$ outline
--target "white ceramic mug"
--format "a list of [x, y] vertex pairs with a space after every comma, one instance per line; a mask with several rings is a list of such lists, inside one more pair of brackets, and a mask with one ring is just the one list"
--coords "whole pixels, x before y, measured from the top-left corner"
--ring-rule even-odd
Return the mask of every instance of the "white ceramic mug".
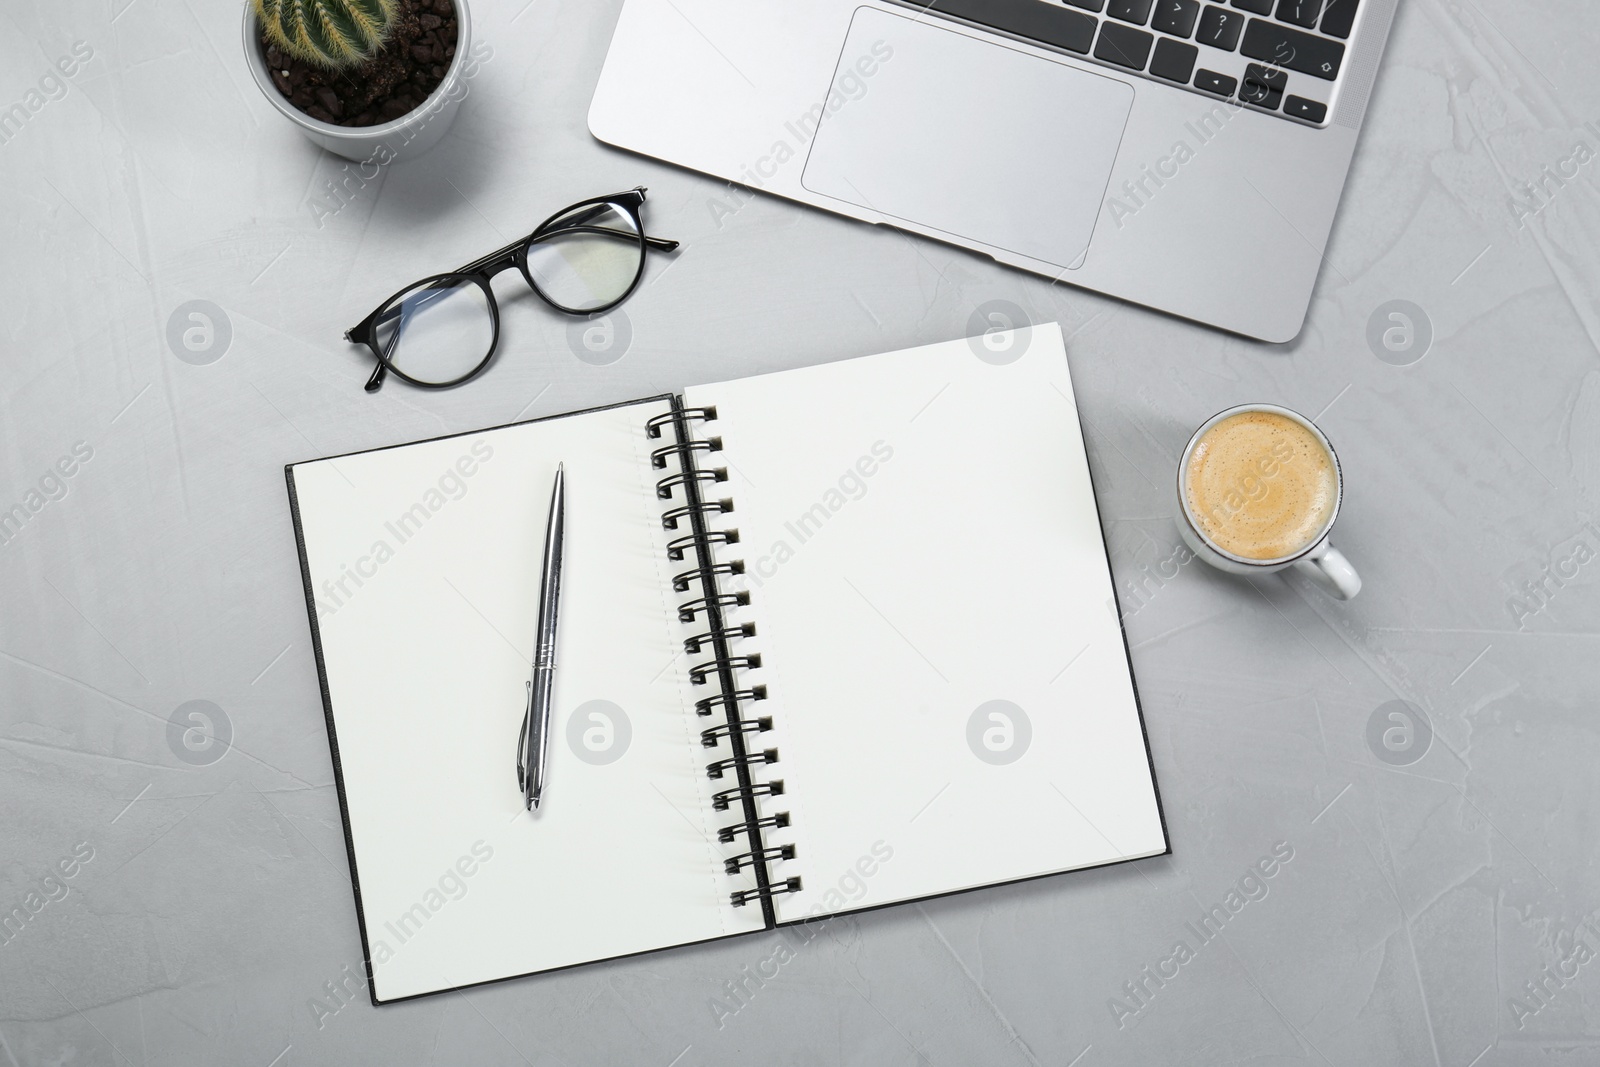
[[[1295, 411], [1270, 404], [1252, 404], [1230, 408], [1211, 417], [1193, 434], [1183, 452], [1177, 475], [1180, 534], [1197, 557], [1225, 572], [1246, 575], [1266, 574], [1292, 567], [1298, 568], [1328, 593], [1342, 600], [1350, 600], [1360, 591], [1362, 583], [1358, 574], [1345, 557], [1329, 543], [1329, 535], [1337, 518], [1342, 498], [1342, 473], [1334, 447], [1315, 424]], [[1221, 421], [1235, 415], [1253, 411], [1267, 412], [1287, 418], [1306, 428], [1321, 444], [1332, 461], [1335, 478], [1335, 500], [1327, 520], [1317, 536], [1293, 554], [1275, 559], [1259, 560], [1236, 555], [1218, 546], [1205, 536], [1190, 509], [1187, 479], [1191, 456], [1198, 442]]]

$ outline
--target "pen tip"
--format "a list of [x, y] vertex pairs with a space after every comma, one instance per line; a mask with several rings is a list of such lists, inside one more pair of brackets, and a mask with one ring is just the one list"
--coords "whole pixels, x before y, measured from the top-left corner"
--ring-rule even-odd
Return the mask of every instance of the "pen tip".
[[530, 811], [538, 812], [537, 811], [540, 805], [540, 797], [536, 794], [531, 799], [531, 804]]

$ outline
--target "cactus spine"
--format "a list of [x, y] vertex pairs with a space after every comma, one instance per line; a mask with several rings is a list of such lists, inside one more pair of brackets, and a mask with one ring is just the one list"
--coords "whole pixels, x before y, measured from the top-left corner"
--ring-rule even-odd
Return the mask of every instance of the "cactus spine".
[[396, 13], [395, 0], [251, 0], [269, 40], [292, 55], [331, 68], [351, 67], [368, 60], [384, 43]]

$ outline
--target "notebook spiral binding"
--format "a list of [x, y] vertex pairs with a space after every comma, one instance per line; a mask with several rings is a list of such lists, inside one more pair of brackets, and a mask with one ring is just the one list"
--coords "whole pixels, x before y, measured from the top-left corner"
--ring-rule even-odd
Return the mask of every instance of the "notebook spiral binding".
[[754, 623], [729, 624], [724, 612], [751, 603], [747, 591], [723, 592], [718, 579], [745, 573], [742, 560], [717, 561], [713, 546], [739, 544], [737, 529], [710, 529], [708, 519], [735, 511], [732, 499], [711, 499], [711, 486], [727, 480], [727, 470], [696, 463], [723, 449], [720, 436], [695, 437], [690, 423], [716, 421], [715, 407], [687, 408], [675, 397], [672, 412], [648, 420], [647, 435], [656, 440], [670, 427], [673, 440], [651, 452], [652, 468], [668, 472], [656, 484], [658, 499], [678, 502], [662, 514], [663, 528], [673, 532], [689, 529], [668, 541], [667, 556], [674, 562], [690, 561], [695, 565], [672, 578], [675, 592], [700, 594], [679, 604], [677, 617], [684, 623], [702, 622], [706, 630], [683, 641], [687, 655], [712, 657], [689, 668], [691, 684], [715, 686], [716, 692], [694, 703], [699, 716], [721, 716], [722, 721], [700, 732], [701, 742], [708, 749], [726, 744], [733, 755], [706, 764], [707, 777], [717, 781], [732, 777], [736, 784], [713, 795], [714, 810], [736, 812], [741, 820], [719, 828], [718, 839], [725, 844], [743, 840], [748, 850], [723, 860], [726, 872], [734, 877], [749, 867], [757, 886], [730, 893], [735, 908], [758, 903], [768, 928], [777, 925], [773, 897], [800, 891], [803, 882], [797, 875], [775, 881], [768, 865], [796, 858], [794, 844], [767, 844], [764, 832], [789, 827], [789, 812], [761, 813], [756, 798], [784, 796], [782, 779], [754, 780], [753, 769], [780, 762], [776, 748], [755, 748], [756, 737], [772, 729], [772, 717], [744, 714], [747, 705], [767, 699], [767, 686], [746, 684], [737, 674], [761, 668], [760, 654], [734, 654], [732, 643], [756, 634]]

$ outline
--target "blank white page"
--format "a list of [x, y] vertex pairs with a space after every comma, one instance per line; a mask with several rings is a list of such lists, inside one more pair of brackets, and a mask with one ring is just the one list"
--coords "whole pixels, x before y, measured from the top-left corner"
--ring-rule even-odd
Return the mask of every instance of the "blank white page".
[[[387, 1000], [760, 928], [759, 909], [732, 909], [714, 829], [684, 654], [675, 631], [660, 502], [656, 499], [645, 422], [670, 407], [660, 400], [297, 465], [291, 471], [317, 619], [376, 999]], [[566, 546], [547, 792], [538, 815], [522, 812], [514, 761], [535, 639], [540, 560], [556, 462], [566, 467]]]
[[1000, 354], [965, 340], [690, 389], [686, 401], [718, 410], [703, 432], [721, 436], [730, 480], [716, 489], [737, 507], [720, 521], [741, 535], [723, 554], [744, 559], [751, 604], [737, 613], [759, 627], [747, 643], [763, 660], [746, 678], [768, 686], [768, 700], [754, 707], [775, 721], [758, 745], [778, 748], [779, 762], [761, 772], [786, 784], [782, 797], [763, 799], [764, 811], [789, 810], [793, 824], [772, 837], [796, 844], [795, 858], [778, 864], [774, 877], [802, 876], [803, 892], [777, 898], [781, 921], [851, 910], [1166, 852], [1167, 844], [1121, 629], [1060, 331], [1053, 323], [1013, 335]]

